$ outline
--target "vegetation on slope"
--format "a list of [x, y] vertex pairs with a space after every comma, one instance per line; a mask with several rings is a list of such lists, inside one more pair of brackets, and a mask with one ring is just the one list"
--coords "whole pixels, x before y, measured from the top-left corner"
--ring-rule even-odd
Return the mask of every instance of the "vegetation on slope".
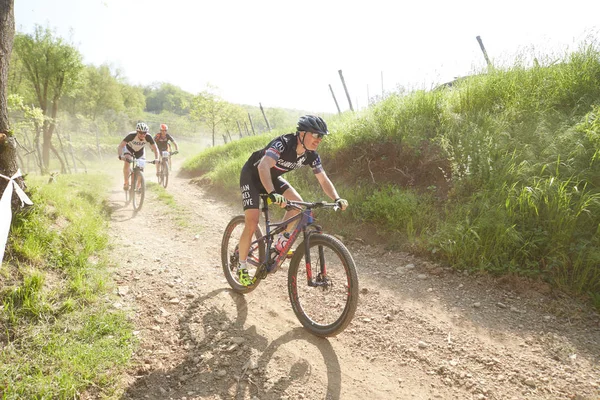
[[[527, 67], [523, 63], [458, 80], [450, 87], [391, 96], [362, 113], [332, 118], [328, 121], [332, 134], [324, 140], [319, 151], [327, 171], [343, 196], [349, 199], [351, 207], [332, 221], [338, 231], [354, 234], [376, 230], [390, 238], [390, 243], [433, 257], [458, 269], [504, 274], [516, 274], [541, 278], [557, 286], [591, 296], [600, 306], [600, 188], [599, 184], [600, 114], [600, 51], [596, 43], [587, 43], [558, 62], [536, 60], [534, 66]], [[267, 143], [275, 133], [225, 145], [200, 154], [185, 165], [187, 173], [200, 175], [236, 196], [240, 168], [251, 152]], [[309, 170], [286, 175], [306, 198], [323, 198]]]

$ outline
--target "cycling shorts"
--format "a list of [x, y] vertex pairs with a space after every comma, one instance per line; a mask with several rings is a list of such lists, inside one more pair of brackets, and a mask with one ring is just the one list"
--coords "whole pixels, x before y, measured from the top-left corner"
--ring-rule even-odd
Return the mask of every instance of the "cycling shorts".
[[[240, 187], [242, 198], [243, 210], [252, 209], [260, 209], [260, 194], [267, 194], [265, 189], [260, 180], [257, 168], [252, 164], [247, 162], [242, 169], [240, 179]], [[285, 179], [280, 176], [271, 179], [276, 192], [282, 194], [291, 186]]]

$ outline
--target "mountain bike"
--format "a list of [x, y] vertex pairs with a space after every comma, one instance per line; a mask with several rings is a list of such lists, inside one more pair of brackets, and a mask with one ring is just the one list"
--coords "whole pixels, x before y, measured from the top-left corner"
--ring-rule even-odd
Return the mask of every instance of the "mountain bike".
[[[323, 337], [335, 336], [344, 330], [351, 321], [357, 308], [359, 289], [356, 267], [351, 254], [341, 241], [331, 235], [323, 233], [322, 228], [315, 224], [313, 210], [319, 208], [338, 209], [337, 203], [287, 201], [286, 210], [296, 209], [300, 213], [280, 223], [271, 223], [269, 219], [268, 195], [261, 195], [266, 233], [263, 235], [260, 225], [256, 229], [247, 259], [248, 269], [252, 283], [247, 286], [241, 283], [238, 276], [239, 262], [239, 240], [245, 224], [244, 215], [238, 215], [229, 222], [223, 235], [221, 247], [221, 257], [224, 274], [233, 291], [243, 294], [253, 291], [268, 274], [276, 272], [290, 255], [289, 251], [302, 232], [303, 240], [291, 254], [287, 283], [289, 296], [294, 313], [305, 328], [315, 335]], [[274, 238], [277, 233], [284, 232], [288, 224], [298, 221], [281, 253], [275, 249]], [[300, 268], [304, 260], [305, 276]]]
[[129, 161], [131, 165], [130, 172], [127, 182], [129, 183], [129, 188], [125, 189], [126, 204], [132, 203], [133, 208], [135, 212], [139, 211], [143, 204], [145, 197], [145, 179], [143, 174], [143, 170], [146, 163], [155, 164], [155, 161], [147, 161], [142, 158], [137, 158], [131, 154], [131, 160]]
[[158, 183], [165, 188], [167, 188], [169, 179], [169, 172], [171, 168], [171, 163], [170, 156], [178, 153], [177, 149], [176, 151], [162, 151], [162, 157], [160, 165], [160, 171], [158, 177]]

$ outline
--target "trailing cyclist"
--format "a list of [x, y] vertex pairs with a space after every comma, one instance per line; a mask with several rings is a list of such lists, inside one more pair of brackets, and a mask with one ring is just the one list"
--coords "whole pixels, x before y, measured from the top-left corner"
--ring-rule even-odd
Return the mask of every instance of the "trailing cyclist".
[[[240, 183], [245, 220], [245, 226], [240, 238], [239, 250], [240, 264], [238, 271], [240, 283], [247, 286], [251, 284], [247, 269], [247, 257], [251, 241], [259, 221], [259, 201], [261, 193], [268, 194], [272, 203], [285, 207], [286, 200], [303, 201], [298, 193], [281, 175], [306, 165], [311, 167], [324, 192], [339, 205], [342, 210], [346, 209], [348, 202], [339, 196], [333, 184], [326, 174], [321, 163], [321, 159], [316, 151], [324, 136], [329, 134], [325, 121], [321, 117], [306, 115], [299, 118], [296, 132], [280, 136], [274, 139], [264, 148], [253, 153], [243, 167], [241, 172]], [[286, 234], [280, 234], [277, 239], [276, 248], [279, 252], [284, 248], [287, 240]], [[285, 213], [284, 220], [290, 218], [299, 211], [290, 210]], [[294, 226], [287, 226], [287, 232], [291, 231]]]
[[156, 175], [159, 176], [162, 159], [162, 155], [164, 151], [170, 151], [170, 142], [172, 142], [175, 147], [175, 151], [178, 151], [178, 145], [174, 138], [168, 133], [168, 126], [164, 123], [160, 125], [160, 132], [155, 135], [154, 140], [158, 147], [159, 152], [160, 162], [156, 163]]
[[132, 159], [132, 155], [139, 159], [145, 159], [145, 145], [149, 144], [154, 152], [156, 164], [159, 157], [158, 148], [152, 137], [149, 133], [149, 129], [146, 123], [142, 122], [138, 122], [136, 126], [136, 130], [127, 134], [118, 147], [118, 158], [124, 161], [123, 171], [124, 179], [124, 190], [129, 190], [129, 185], [130, 163]]

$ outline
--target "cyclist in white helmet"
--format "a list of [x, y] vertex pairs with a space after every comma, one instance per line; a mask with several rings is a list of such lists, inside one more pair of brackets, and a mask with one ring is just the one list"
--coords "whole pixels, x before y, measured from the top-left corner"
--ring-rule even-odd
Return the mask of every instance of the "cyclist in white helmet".
[[147, 124], [143, 122], [138, 122], [136, 126], [136, 131], [130, 132], [121, 142], [118, 147], [118, 158], [124, 161], [123, 171], [124, 181], [124, 189], [128, 191], [129, 185], [128, 179], [130, 172], [130, 163], [132, 159], [132, 155], [139, 159], [145, 158], [145, 145], [149, 144], [154, 152], [155, 158], [155, 163], [159, 159], [159, 154], [157, 146], [149, 131]]

